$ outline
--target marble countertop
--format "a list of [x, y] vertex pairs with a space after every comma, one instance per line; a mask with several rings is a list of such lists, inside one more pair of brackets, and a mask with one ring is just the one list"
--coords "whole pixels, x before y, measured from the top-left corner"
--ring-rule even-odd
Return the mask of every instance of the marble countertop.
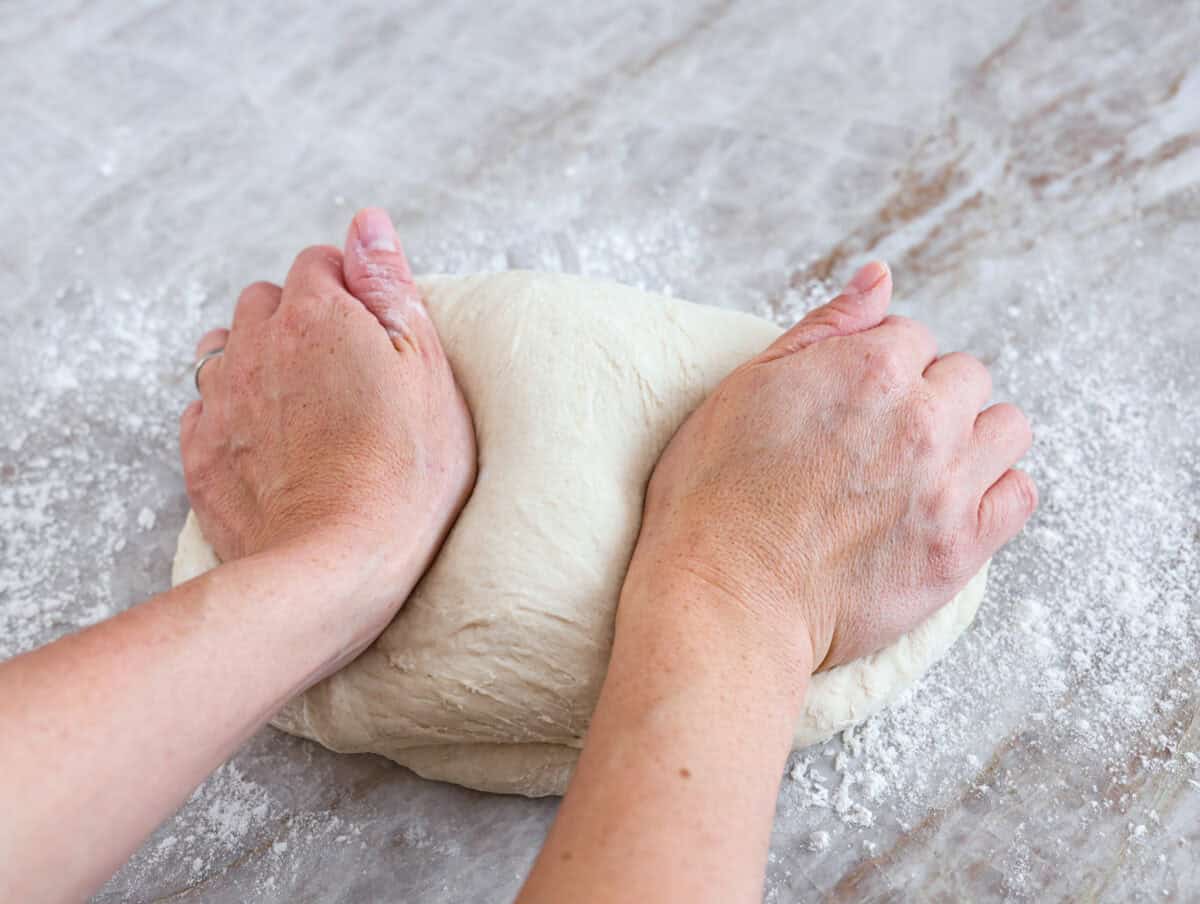
[[[912, 695], [859, 730], [794, 758], [782, 788], [767, 877], [767, 901], [1200, 901], [1200, 891], [1200, 195], [1200, 5], [1194, 0], [950, 2], [466, 3], [16, 2], [0, 17], [0, 373], [0, 657], [7, 657], [125, 608], [168, 585], [169, 561], [186, 508], [175, 441], [176, 416], [190, 397], [191, 345], [205, 328], [226, 322], [239, 287], [255, 279], [279, 279], [300, 246], [339, 240], [355, 207], [378, 203], [393, 212], [418, 273], [533, 268], [585, 273], [790, 321], [872, 256], [892, 263], [900, 312], [928, 321], [945, 349], [966, 348], [993, 367], [997, 397], [1016, 400], [1031, 414], [1038, 440], [1028, 464], [1042, 488], [1043, 507], [1025, 534], [995, 559], [991, 589], [975, 625]], [[554, 813], [555, 802], [488, 796], [424, 781], [378, 757], [346, 756], [264, 729], [163, 827], [98, 895], [96, 901], [501, 901], [513, 896]]]

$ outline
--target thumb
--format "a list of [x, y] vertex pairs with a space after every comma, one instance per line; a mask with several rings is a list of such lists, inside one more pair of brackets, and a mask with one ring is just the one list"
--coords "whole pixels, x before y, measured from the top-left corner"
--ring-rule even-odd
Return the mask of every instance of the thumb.
[[884, 318], [891, 298], [892, 284], [890, 271], [884, 262], [872, 261], [858, 270], [841, 293], [826, 304], [813, 310], [774, 342], [761, 356], [760, 361], [769, 361], [789, 355], [825, 339], [857, 333], [877, 326]]
[[415, 344], [418, 334], [430, 329], [424, 302], [415, 283], [407, 260], [388, 214], [380, 208], [366, 208], [357, 213], [348, 230], [343, 257], [343, 276], [346, 287], [376, 318], [396, 341], [401, 340]]

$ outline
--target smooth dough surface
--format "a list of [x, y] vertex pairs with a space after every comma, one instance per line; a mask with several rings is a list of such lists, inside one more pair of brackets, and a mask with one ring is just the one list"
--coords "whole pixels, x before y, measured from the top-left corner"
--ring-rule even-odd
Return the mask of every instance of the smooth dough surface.
[[[747, 314], [651, 295], [628, 287], [558, 275], [510, 272], [476, 277], [432, 277], [419, 281], [474, 418], [479, 456], [477, 485], [436, 560], [394, 621], [362, 656], [286, 705], [273, 724], [338, 751], [380, 753], [426, 777], [488, 791], [541, 796], [564, 792], [607, 667], [618, 594], [640, 523], [644, 488], [658, 456], [683, 419], [732, 369], [768, 345], [781, 331], [775, 325]], [[919, 678], [970, 623], [984, 593], [986, 568], [949, 604], [890, 648], [814, 677], [794, 740], [797, 748], [820, 742], [878, 711]], [[172, 578], [177, 585], [218, 564], [190, 513], [178, 542]]]

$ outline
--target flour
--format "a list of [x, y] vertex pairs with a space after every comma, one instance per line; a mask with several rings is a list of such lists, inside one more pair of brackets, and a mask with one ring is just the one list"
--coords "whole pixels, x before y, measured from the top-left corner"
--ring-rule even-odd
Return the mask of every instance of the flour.
[[[160, 288], [132, 302], [77, 282], [66, 288], [44, 316], [0, 320], [5, 336], [0, 345], [5, 361], [22, 361], [22, 369], [0, 385], [0, 613], [0, 659], [28, 650], [68, 631], [100, 620], [138, 601], [129, 594], [125, 569], [153, 567], [144, 553], [136, 562], [129, 559], [125, 538], [136, 525], [154, 541], [158, 518], [147, 502], [161, 490], [151, 482], [145, 463], [151, 454], [159, 463], [154, 470], [177, 482], [175, 426], [185, 394], [187, 348], [198, 327], [205, 292], [195, 283]], [[169, 512], [181, 509], [178, 491]], [[176, 308], [168, 318], [162, 310], [169, 303]], [[81, 550], [94, 561], [78, 561]], [[98, 569], [97, 557], [110, 563]]]

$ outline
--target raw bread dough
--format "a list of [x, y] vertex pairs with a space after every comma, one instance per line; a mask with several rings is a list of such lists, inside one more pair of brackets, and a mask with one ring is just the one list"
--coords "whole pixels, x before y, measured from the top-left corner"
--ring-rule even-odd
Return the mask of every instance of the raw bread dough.
[[[467, 278], [432, 277], [420, 283], [475, 421], [479, 459], [477, 484], [438, 557], [394, 621], [361, 657], [286, 705], [273, 724], [338, 751], [379, 753], [428, 777], [488, 791], [541, 796], [564, 792], [607, 666], [618, 592], [639, 529], [644, 487], [660, 453], [680, 423], [731, 369], [763, 349], [781, 332], [776, 326], [747, 314], [651, 295], [627, 287], [558, 275], [511, 272]], [[986, 568], [953, 601], [908, 635], [880, 653], [814, 676], [794, 741], [797, 748], [821, 741], [877, 712], [915, 681], [970, 624], [984, 592]], [[179, 541], [172, 578], [176, 585], [218, 564], [190, 513]]]

